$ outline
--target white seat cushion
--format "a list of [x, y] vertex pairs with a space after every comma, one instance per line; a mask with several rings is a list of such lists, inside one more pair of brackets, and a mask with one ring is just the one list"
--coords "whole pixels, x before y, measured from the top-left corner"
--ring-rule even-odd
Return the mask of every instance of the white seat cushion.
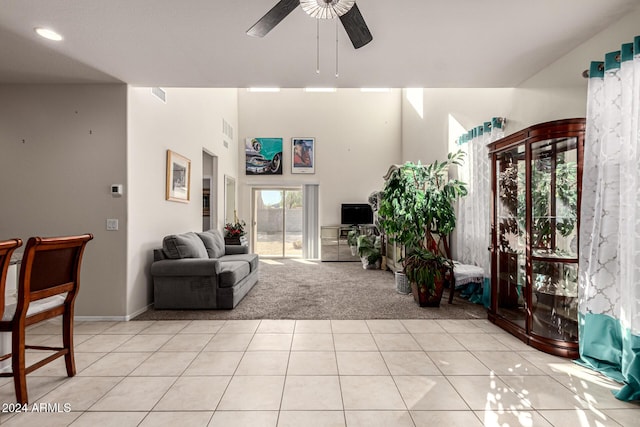
[[[27, 317], [33, 315], [37, 314], [51, 308], [63, 305], [67, 294], [65, 293], [38, 300], [30, 303], [27, 313]], [[16, 310], [17, 302], [14, 296], [13, 298], [7, 298], [7, 302], [2, 320], [3, 321], [7, 321], [12, 320]]]
[[483, 283], [484, 277], [484, 270], [480, 267], [473, 265], [461, 264], [457, 262], [454, 262], [454, 269], [455, 287], [470, 283]]

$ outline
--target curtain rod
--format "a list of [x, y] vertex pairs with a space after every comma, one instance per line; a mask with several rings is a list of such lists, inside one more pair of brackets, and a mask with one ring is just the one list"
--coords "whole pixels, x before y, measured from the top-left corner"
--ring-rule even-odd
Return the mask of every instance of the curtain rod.
[[[589, 78], [589, 70], [587, 69], [582, 72], [583, 79], [584, 78]], [[615, 57], [615, 61], [618, 62], [622, 61], [621, 60], [621, 56], [622, 55], [618, 54]], [[600, 71], [604, 71], [604, 64], [599, 64], [598, 66], [598, 70]]]

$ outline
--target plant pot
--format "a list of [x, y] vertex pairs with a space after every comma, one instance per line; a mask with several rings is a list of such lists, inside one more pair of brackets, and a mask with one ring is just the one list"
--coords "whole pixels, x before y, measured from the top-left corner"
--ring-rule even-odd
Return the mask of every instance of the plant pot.
[[439, 278], [435, 277], [435, 286], [427, 285], [418, 286], [415, 282], [411, 281], [411, 288], [414, 299], [420, 307], [439, 307], [442, 298], [446, 276], [448, 273], [448, 269], [443, 269]]
[[357, 246], [353, 245], [355, 246], [350, 246], [351, 255], [354, 256], [358, 255], [357, 254]]
[[406, 274], [405, 274], [401, 272], [395, 272], [395, 276], [396, 290], [398, 293], [407, 295], [408, 294], [412, 292], [411, 284], [409, 282], [407, 278]]
[[361, 257], [362, 264], [364, 269], [369, 270], [381, 269], [380, 268], [380, 264], [381, 262], [379, 258], [375, 263], [369, 263], [367, 257]]
[[225, 245], [247, 245], [247, 240], [245, 236], [241, 236], [237, 237], [224, 237]]

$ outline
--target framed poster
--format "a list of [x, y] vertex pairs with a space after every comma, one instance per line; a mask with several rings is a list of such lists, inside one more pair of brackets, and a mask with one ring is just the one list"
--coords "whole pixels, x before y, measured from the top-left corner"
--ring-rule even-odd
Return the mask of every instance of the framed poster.
[[190, 199], [190, 160], [170, 150], [167, 150], [166, 183], [166, 200], [188, 203]]
[[247, 138], [245, 141], [246, 166], [245, 167], [246, 175], [282, 175], [282, 164], [283, 142], [283, 138]]
[[292, 166], [292, 173], [301, 174], [315, 174], [315, 139], [306, 137], [304, 138], [292, 138], [291, 152]]

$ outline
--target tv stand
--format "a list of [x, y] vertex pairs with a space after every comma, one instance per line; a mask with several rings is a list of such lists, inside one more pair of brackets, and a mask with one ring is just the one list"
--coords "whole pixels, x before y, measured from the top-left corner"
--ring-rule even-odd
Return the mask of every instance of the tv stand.
[[[347, 239], [348, 234], [352, 227], [348, 225], [334, 225], [330, 226], [321, 226], [321, 261], [346, 262], [360, 261], [358, 255], [352, 255]], [[358, 225], [359, 234], [373, 234], [376, 229], [374, 225]]]

